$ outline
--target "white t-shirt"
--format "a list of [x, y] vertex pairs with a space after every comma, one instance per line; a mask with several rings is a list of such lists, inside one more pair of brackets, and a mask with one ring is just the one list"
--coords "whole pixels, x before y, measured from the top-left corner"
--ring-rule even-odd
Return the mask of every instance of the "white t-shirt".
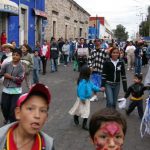
[[127, 46], [126, 51], [126, 53], [130, 53], [131, 54], [132, 53], [133, 54], [135, 50], [136, 49], [134, 45], [130, 45], [132, 46]]
[[45, 56], [47, 52], [48, 46], [47, 45], [43, 45], [42, 48], [42, 55]]

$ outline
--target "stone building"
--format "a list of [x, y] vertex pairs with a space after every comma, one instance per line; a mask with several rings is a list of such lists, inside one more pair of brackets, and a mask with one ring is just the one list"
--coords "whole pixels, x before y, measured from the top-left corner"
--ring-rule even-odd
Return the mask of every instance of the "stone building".
[[51, 37], [55, 37], [57, 39], [61, 37], [62, 37], [65, 39], [83, 37], [88, 38], [88, 34], [89, 20], [90, 14], [86, 11], [73, 0], [46, 0], [45, 3], [45, 7], [48, 17], [45, 33], [45, 38], [49, 40]]

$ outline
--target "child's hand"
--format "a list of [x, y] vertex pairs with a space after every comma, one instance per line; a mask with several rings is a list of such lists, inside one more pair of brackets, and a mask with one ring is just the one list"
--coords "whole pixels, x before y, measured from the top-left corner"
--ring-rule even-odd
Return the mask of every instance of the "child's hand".
[[82, 101], [82, 104], [85, 104], [85, 101]]
[[103, 93], [105, 91], [105, 87], [101, 87], [100, 91], [101, 90]]

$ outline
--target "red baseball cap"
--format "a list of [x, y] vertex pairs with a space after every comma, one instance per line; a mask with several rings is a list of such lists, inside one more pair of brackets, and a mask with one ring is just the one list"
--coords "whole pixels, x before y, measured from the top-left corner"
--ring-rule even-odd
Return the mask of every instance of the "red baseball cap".
[[51, 95], [49, 90], [48, 87], [43, 84], [39, 83], [36, 83], [38, 84], [34, 84], [30, 89], [29, 92], [24, 94], [20, 96], [17, 102], [17, 107], [20, 107], [21, 105], [28, 97], [30, 95], [34, 92], [39, 92], [43, 94], [47, 97], [47, 99], [48, 105], [50, 103], [51, 99]]

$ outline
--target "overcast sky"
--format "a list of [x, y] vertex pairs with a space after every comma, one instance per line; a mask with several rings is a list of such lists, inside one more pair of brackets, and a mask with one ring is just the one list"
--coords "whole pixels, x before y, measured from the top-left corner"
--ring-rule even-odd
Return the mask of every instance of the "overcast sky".
[[106, 18], [112, 29], [115, 29], [117, 24], [122, 24], [130, 34], [130, 35], [135, 34], [138, 29], [138, 26], [140, 22], [146, 18], [148, 5], [150, 5], [150, 0], [74, 0], [88, 12], [92, 15], [90, 16], [102, 16]]

